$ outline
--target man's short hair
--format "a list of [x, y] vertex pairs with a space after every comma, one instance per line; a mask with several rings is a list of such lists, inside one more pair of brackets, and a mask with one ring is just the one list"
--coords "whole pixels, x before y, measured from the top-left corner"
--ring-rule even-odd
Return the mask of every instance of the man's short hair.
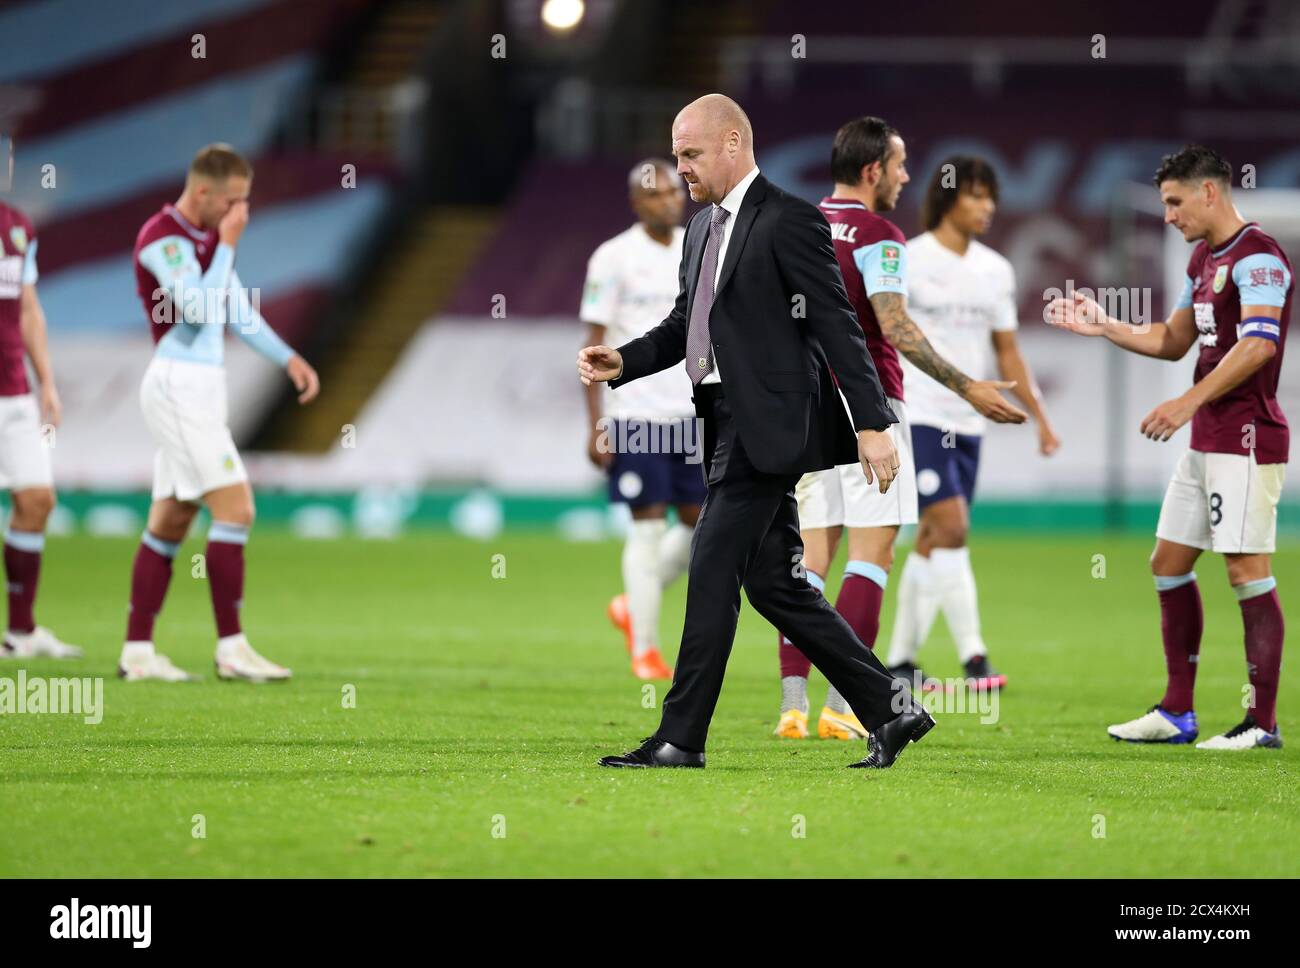
[[954, 155], [945, 159], [936, 169], [927, 188], [922, 207], [922, 223], [927, 231], [934, 230], [953, 207], [962, 191], [969, 191], [977, 185], [986, 188], [995, 203], [999, 198], [999, 189], [996, 174], [989, 162], [982, 157], [967, 155]]
[[203, 177], [220, 182], [232, 176], [252, 178], [253, 170], [249, 162], [230, 145], [225, 143], [212, 143], [199, 150], [190, 164], [189, 175]]
[[845, 123], [836, 133], [831, 152], [831, 169], [833, 181], [838, 184], [857, 185], [861, 180], [862, 168], [878, 161], [883, 165], [890, 151], [890, 139], [897, 134], [897, 130], [880, 118], [867, 116]]
[[1154, 178], [1154, 183], [1157, 188], [1166, 180], [1185, 181], [1190, 182], [1208, 179], [1215, 179], [1228, 186], [1231, 182], [1233, 170], [1227, 160], [1214, 150], [1201, 145], [1188, 145], [1176, 153], [1164, 156]]

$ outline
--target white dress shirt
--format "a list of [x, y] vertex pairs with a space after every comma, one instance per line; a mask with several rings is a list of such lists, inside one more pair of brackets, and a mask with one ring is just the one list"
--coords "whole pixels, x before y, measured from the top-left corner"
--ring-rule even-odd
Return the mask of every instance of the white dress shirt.
[[[737, 183], [719, 205], [730, 214], [723, 226], [723, 233], [719, 249], [714, 283], [716, 296], [717, 285], [725, 259], [729, 242], [745, 193], [759, 174], [759, 170], [757, 166], [752, 169]], [[715, 353], [713, 369], [700, 380], [700, 384], [720, 383], [720, 373]]]

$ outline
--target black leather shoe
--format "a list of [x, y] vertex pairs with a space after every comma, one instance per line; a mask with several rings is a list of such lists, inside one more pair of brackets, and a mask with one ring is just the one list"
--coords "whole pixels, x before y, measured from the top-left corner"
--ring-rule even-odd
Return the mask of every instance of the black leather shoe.
[[868, 738], [868, 755], [860, 761], [849, 765], [852, 768], [888, 768], [892, 765], [908, 742], [917, 742], [935, 726], [935, 720], [923, 706], [914, 703], [911, 708], [871, 732]]
[[636, 768], [669, 767], [702, 768], [706, 765], [704, 752], [689, 752], [657, 738], [650, 737], [645, 739], [640, 747], [625, 754], [606, 756], [599, 761], [601, 766], [617, 768]]

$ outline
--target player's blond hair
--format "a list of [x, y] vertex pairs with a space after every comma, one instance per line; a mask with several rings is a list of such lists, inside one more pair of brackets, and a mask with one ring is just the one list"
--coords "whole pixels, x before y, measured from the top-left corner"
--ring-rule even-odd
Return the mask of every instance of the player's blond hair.
[[230, 145], [225, 143], [213, 143], [204, 147], [196, 154], [189, 167], [187, 180], [199, 177], [218, 182], [223, 182], [233, 176], [252, 178], [253, 169], [250, 163]]

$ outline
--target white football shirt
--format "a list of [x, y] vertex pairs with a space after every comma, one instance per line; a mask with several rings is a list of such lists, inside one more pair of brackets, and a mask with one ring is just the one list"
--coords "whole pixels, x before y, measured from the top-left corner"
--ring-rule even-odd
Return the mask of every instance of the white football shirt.
[[[908, 311], [939, 354], [975, 380], [996, 377], [991, 333], [1014, 330], [1018, 327], [1013, 266], [1006, 258], [974, 239], [963, 256], [942, 245], [929, 231], [908, 241], [909, 275]], [[905, 392], [910, 423], [926, 425], [965, 435], [982, 435], [987, 421], [969, 404], [902, 356]]]
[[[604, 343], [616, 348], [654, 328], [671, 312], [679, 292], [679, 271], [685, 231], [675, 227], [670, 245], [659, 244], [638, 223], [600, 245], [589, 260], [580, 317], [583, 322], [607, 326]], [[604, 415], [621, 418], [668, 419], [694, 416], [691, 380], [680, 364], [607, 392]]]

